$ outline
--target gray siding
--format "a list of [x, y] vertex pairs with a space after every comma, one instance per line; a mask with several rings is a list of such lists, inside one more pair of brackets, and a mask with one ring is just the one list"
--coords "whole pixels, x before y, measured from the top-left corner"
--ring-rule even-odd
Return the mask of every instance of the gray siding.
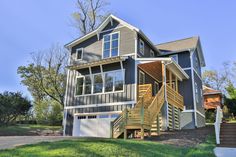
[[182, 129], [191, 129], [195, 128], [194, 121], [194, 113], [192, 112], [181, 112], [180, 119], [180, 125]]
[[204, 127], [205, 125], [205, 117], [204, 117], [197, 113], [197, 127]]
[[193, 66], [196, 72], [201, 76], [201, 68], [199, 59], [198, 55], [197, 50], [196, 50], [193, 55]]
[[182, 52], [177, 54], [178, 56], [178, 64], [183, 68], [187, 68], [191, 67], [190, 56], [190, 55], [189, 51], [184, 51], [186, 52]]
[[[134, 79], [135, 74], [134, 69], [135, 61], [130, 56], [129, 59], [124, 62], [123, 66], [125, 70], [125, 81], [124, 92], [106, 93], [100, 94], [96, 94], [79, 96], [75, 96], [76, 86], [76, 75], [80, 74], [84, 75], [88, 74], [88, 69], [83, 69], [76, 72], [70, 71], [69, 78], [68, 89], [68, 93], [67, 98], [68, 96], [68, 101], [66, 102], [66, 106], [72, 106], [85, 105], [96, 104], [113, 103], [117, 102], [134, 101], [134, 90], [135, 86], [134, 83], [135, 77]], [[116, 70], [120, 69], [120, 68], [119, 64], [114, 63], [114, 64], [105, 65], [103, 66], [104, 72], [109, 71]], [[100, 72], [99, 67], [93, 67], [92, 69], [92, 73], [96, 73]]]
[[[139, 35], [138, 34], [138, 38], [137, 43], [138, 41], [137, 46], [137, 52], [138, 56], [143, 57], [150, 57], [150, 50], [153, 50], [154, 54], [154, 56], [157, 56], [158, 54], [158, 52], [155, 52], [153, 48], [151, 48], [150, 44]], [[144, 56], [143, 54], [139, 52], [139, 43], [141, 39], [144, 43]]]
[[179, 90], [180, 94], [184, 97], [184, 104], [187, 110], [188, 109], [194, 109], [193, 98], [192, 83], [191, 74], [191, 70], [189, 69], [190, 70], [185, 70], [185, 71], [188, 75], [190, 78], [188, 80], [184, 80], [181, 82], [179, 82]]
[[[133, 53], [135, 53], [135, 32], [126, 27], [121, 27], [107, 32], [101, 33], [98, 41], [97, 35], [96, 35], [73, 47], [71, 52], [72, 61], [75, 59], [76, 55], [76, 49], [81, 48], [83, 48], [84, 52], [83, 55], [83, 59], [82, 61], [74, 62], [74, 64], [78, 63], [82, 63], [94, 61], [99, 60], [101, 59], [103, 54], [102, 50], [103, 46], [103, 36], [106, 34], [117, 32], [121, 33], [120, 34], [119, 45], [119, 54], [122, 55]], [[73, 62], [70, 63], [73, 64]]]
[[201, 94], [202, 94], [201, 90], [202, 92], [202, 82], [198, 75], [197, 75], [195, 71], [194, 72], [194, 80], [196, 84], [197, 82], [197, 86], [198, 88], [194, 90], [198, 90], [199, 95], [198, 93], [198, 100], [200, 101], [196, 102], [196, 104], [197, 110], [203, 114], [205, 114], [205, 111], [203, 105], [203, 100], [204, 102], [203, 97]]

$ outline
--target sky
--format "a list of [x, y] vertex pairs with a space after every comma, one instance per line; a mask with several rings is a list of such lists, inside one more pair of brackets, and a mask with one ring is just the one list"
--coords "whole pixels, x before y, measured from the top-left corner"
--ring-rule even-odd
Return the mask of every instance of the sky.
[[[200, 36], [203, 51], [206, 63], [205, 69], [213, 69], [220, 70], [223, 62], [231, 62], [236, 61], [236, 0], [197, 0], [180, 0], [176, 1], [172, 0], [109, 0], [110, 4], [107, 8], [108, 11], [129, 23], [139, 28], [156, 44], [193, 36]], [[58, 43], [63, 45], [78, 37], [78, 32], [75, 28], [71, 26], [72, 21], [71, 14], [77, 10], [76, 4], [76, 0], [1, 0], [0, 3], [0, 92], [7, 91], [20, 91], [27, 96], [31, 95], [24, 86], [20, 84], [21, 79], [17, 73], [17, 67], [29, 64], [31, 59], [31, 53], [47, 49], [53, 44]]]

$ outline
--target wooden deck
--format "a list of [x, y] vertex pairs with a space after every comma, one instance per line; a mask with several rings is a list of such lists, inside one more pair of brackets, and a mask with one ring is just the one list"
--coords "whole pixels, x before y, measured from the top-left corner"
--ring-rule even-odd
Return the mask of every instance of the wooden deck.
[[[163, 85], [156, 95], [157, 96], [152, 96], [152, 88], [151, 84], [146, 84], [144, 85], [139, 85], [138, 94], [138, 101], [135, 107], [131, 109], [125, 109], [119, 117], [112, 122], [111, 127], [111, 137], [116, 138], [117, 138], [122, 134], [124, 133], [124, 137], [126, 140], [127, 136], [127, 130], [131, 129], [134, 130], [141, 130], [141, 138], [145, 137], [144, 136], [144, 131], [146, 130], [150, 132], [153, 122], [156, 121], [158, 115], [165, 101], [165, 86]], [[183, 98], [177, 91], [173, 90], [170, 86], [166, 85], [166, 89], [167, 99], [168, 103], [182, 110], [183, 108]]]

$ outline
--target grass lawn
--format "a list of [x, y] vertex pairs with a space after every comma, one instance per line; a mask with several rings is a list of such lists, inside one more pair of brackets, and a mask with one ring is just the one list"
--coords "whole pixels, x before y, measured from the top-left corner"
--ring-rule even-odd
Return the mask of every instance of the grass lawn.
[[51, 126], [43, 125], [27, 124], [19, 124], [17, 125], [5, 126], [1, 126], [0, 129], [0, 136], [14, 136], [19, 135], [17, 136], [30, 135], [35, 135], [36, 133], [36, 131], [50, 130], [57, 131], [55, 130], [60, 130], [61, 128], [61, 126]]
[[195, 147], [184, 148], [182, 147], [176, 147], [169, 145], [164, 145], [157, 142], [142, 141], [134, 140], [109, 139], [88, 139], [86, 138], [69, 140], [59, 141], [51, 143], [49, 142], [45, 142], [37, 144], [21, 146], [13, 149], [4, 150], [0, 151], [0, 157], [16, 156], [29, 157], [39, 157], [43, 156], [52, 157], [58, 157], [66, 156], [64, 157], [93, 156], [134, 156], [132, 157], [141, 156], [147, 157], [151, 156], [156, 157], [160, 156], [173, 157], [193, 157], [191, 156], [198, 157], [209, 157], [214, 156], [213, 150], [215, 146], [214, 136], [213, 138], [212, 136], [207, 138], [205, 142]]

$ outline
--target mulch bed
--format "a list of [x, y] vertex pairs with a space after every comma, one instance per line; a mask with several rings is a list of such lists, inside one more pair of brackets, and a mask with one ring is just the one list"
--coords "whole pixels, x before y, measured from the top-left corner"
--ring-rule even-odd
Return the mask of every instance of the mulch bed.
[[175, 131], [171, 131], [161, 132], [161, 135], [159, 136], [153, 136], [145, 139], [145, 140], [150, 141], [157, 141], [160, 143], [164, 144], [168, 144], [181, 147], [193, 147], [205, 141], [208, 135], [214, 135], [214, 127], [212, 124], [211, 126], [201, 127], [203, 128], [191, 129]]

